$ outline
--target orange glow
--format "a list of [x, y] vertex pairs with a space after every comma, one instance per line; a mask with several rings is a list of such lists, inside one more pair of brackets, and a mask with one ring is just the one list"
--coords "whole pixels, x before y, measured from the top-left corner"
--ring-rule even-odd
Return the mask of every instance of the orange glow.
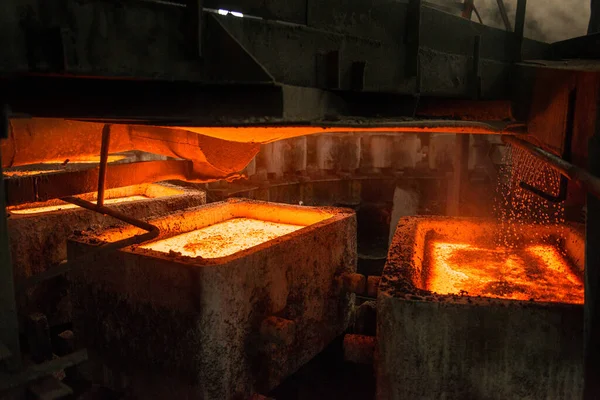
[[37, 170], [19, 171], [16, 170], [12, 171], [3, 171], [4, 175], [9, 177], [18, 176], [29, 176], [46, 174], [55, 172], [59, 172], [62, 170]]
[[539, 244], [516, 250], [504, 248], [484, 248], [469, 244], [433, 241], [429, 246], [429, 273], [427, 289], [440, 294], [458, 294], [466, 292], [471, 296], [479, 296], [518, 300], [530, 300], [582, 304], [584, 293], [583, 285], [580, 279], [572, 273], [568, 261], [552, 246]]
[[[75, 159], [70, 159], [68, 164], [100, 164], [100, 156], [90, 156], [88, 157], [79, 157]], [[123, 160], [128, 157], [124, 155], [108, 155], [107, 163]], [[63, 164], [67, 159], [63, 159], [61, 160], [50, 160], [42, 162], [42, 164]]]
[[[64, 210], [69, 209], [79, 208], [79, 206], [70, 203], [62, 202], [62, 204], [47, 206], [29, 208], [10, 210], [11, 213], [16, 214], [34, 214], [47, 212]], [[107, 205], [128, 202], [133, 201], [146, 200], [150, 198], [143, 195], [132, 195], [134, 196], [121, 197], [109, 199], [104, 200], [104, 204]]]
[[180, 253], [185, 256], [193, 257], [212, 258], [224, 257], [252, 247], [303, 228], [304, 226], [270, 222], [247, 218], [235, 218], [196, 230], [141, 246], [141, 248], [167, 253], [172, 252]]

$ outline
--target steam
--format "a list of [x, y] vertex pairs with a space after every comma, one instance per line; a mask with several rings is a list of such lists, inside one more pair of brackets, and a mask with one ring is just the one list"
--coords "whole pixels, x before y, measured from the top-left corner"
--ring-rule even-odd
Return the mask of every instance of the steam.
[[[525, 29], [525, 37], [545, 42], [554, 42], [569, 39], [574, 37], [586, 35], [590, 16], [590, 0], [527, 0], [527, 7]], [[475, 5], [481, 16], [484, 24], [502, 29], [505, 29], [501, 18], [496, 0], [474, 0]], [[503, 0], [512, 26], [514, 27], [517, 0]], [[458, 0], [433, 0], [434, 3], [450, 5], [456, 4]], [[472, 20], [476, 20], [475, 15]]]

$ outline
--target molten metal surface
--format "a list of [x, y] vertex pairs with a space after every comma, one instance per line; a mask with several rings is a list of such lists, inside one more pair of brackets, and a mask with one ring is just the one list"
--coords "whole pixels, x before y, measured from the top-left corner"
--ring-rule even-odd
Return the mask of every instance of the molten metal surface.
[[140, 247], [166, 253], [175, 252], [190, 257], [215, 258], [227, 256], [252, 247], [303, 228], [305, 226], [270, 222], [247, 218], [235, 218], [209, 226], [204, 228], [147, 244]]
[[[64, 203], [57, 205], [46, 206], [29, 208], [22, 209], [10, 210], [11, 213], [16, 214], [34, 214], [69, 209], [78, 208], [78, 206], [74, 204], [64, 202]], [[132, 195], [134, 196], [118, 197], [119, 198], [106, 199], [104, 203], [106, 205], [114, 204], [133, 201], [146, 200], [150, 198], [143, 195]]]
[[534, 245], [522, 249], [492, 248], [485, 248], [469, 244], [434, 241], [428, 245], [429, 273], [426, 289], [441, 294], [458, 294], [466, 292], [471, 296], [480, 296], [519, 300], [530, 300], [582, 304], [584, 294], [582, 282], [571, 270], [568, 261], [551, 245]]

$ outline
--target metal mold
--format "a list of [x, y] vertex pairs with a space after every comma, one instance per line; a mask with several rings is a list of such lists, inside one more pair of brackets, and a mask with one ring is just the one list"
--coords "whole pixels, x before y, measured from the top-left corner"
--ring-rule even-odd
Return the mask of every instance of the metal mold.
[[[230, 200], [183, 211], [148, 221], [160, 229], [161, 235], [154, 241], [98, 257], [94, 265], [87, 266], [71, 276], [75, 300], [74, 319], [77, 334], [98, 361], [127, 382], [130, 391], [140, 398], [192, 397], [208, 399], [246, 398], [253, 393], [266, 393], [316, 355], [348, 326], [353, 297], [339, 284], [342, 274], [356, 271], [356, 223], [354, 213], [346, 209], [302, 207], [244, 200]], [[300, 229], [228, 255], [206, 258], [190, 256], [164, 248], [170, 239], [240, 218], [290, 225], [302, 225]], [[96, 246], [135, 234], [136, 228], [85, 233], [69, 242], [69, 257], [76, 257]], [[236, 240], [243, 242], [249, 231], [240, 229]]]
[[[460, 286], [465, 280], [444, 289], [432, 282], [432, 269], [431, 244], [447, 242], [460, 243], [478, 248], [493, 247], [498, 228], [495, 222], [486, 220], [433, 217], [411, 217], [401, 219], [394, 237], [379, 288], [377, 304], [377, 351], [376, 366], [378, 399], [429, 398], [463, 399], [468, 398], [502, 399], [509, 398], [576, 398], [581, 396], [583, 383], [582, 339], [583, 331], [583, 300], [572, 286], [568, 291], [557, 283], [547, 282], [546, 275], [553, 276], [550, 270], [554, 261], [525, 259], [525, 268], [518, 279], [511, 281], [509, 270], [499, 274], [511, 290], [500, 292], [475, 290], [473, 286]], [[575, 226], [523, 225], [514, 241], [522, 247], [510, 252], [511, 259], [518, 259], [520, 252], [549, 245], [564, 254], [564, 274], [582, 279], [584, 264], [584, 237]], [[455, 260], [459, 266], [475, 261], [483, 266], [485, 252], [471, 254], [471, 259]], [[532, 278], [532, 274], [540, 285], [528, 289], [515, 284]], [[432, 288], [447, 294], [433, 293]]]
[[[8, 208], [9, 215], [8, 226], [11, 252], [13, 256], [15, 283], [19, 286], [29, 278], [46, 271], [67, 258], [67, 239], [71, 234], [88, 229], [123, 225], [119, 221], [58, 200], [52, 200], [47, 202], [33, 203]], [[205, 192], [198, 190], [191, 190], [168, 184], [146, 184], [106, 190], [105, 198], [108, 206], [133, 217], [143, 219], [164, 214], [172, 210], [200, 205], [206, 202]], [[71, 320], [68, 292], [64, 278], [59, 278], [42, 284], [18, 295], [18, 306], [22, 313], [42, 312], [47, 315], [51, 324], [67, 323]], [[95, 201], [96, 193], [89, 193], [79, 196], [84, 200]]]

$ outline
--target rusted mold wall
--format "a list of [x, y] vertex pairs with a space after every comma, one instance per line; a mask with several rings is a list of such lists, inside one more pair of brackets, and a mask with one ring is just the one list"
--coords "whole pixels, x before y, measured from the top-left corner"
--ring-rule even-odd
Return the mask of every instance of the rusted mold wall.
[[[9, 237], [13, 261], [15, 281], [18, 285], [27, 278], [44, 271], [67, 258], [67, 238], [74, 233], [87, 229], [123, 225], [120, 221], [90, 211], [81, 209], [69, 209], [61, 211], [24, 215], [12, 214], [8, 220]], [[43, 283], [19, 295], [18, 302], [20, 312], [24, 314], [39, 310], [46, 314], [51, 324], [57, 324], [71, 321], [71, 310], [68, 295], [68, 286], [63, 276]], [[170, 193], [165, 197], [149, 200], [118, 204], [110, 206], [123, 213], [142, 220], [176, 210], [204, 204], [206, 200], [205, 192], [189, 190], [182, 192], [180, 187], [179, 194]], [[109, 190], [106, 198], [110, 198], [113, 191]], [[50, 202], [43, 205], [53, 205], [58, 202]], [[125, 195], [131, 195], [134, 191], [129, 190]], [[93, 200], [94, 196], [89, 194], [89, 200]], [[30, 206], [39, 206], [42, 204], [31, 204]]]
[[[352, 212], [324, 209], [334, 217], [241, 253], [221, 259], [199, 260], [149, 251], [127, 250], [99, 257], [97, 261], [72, 277], [76, 300], [74, 321], [78, 337], [118, 375], [127, 377], [132, 392], [140, 398], [183, 398], [187, 396], [208, 399], [245, 398], [253, 392], [265, 393], [312, 358], [348, 326], [352, 296], [340, 291], [334, 278], [339, 273], [356, 270], [356, 221]], [[282, 335], [283, 342], [271, 342], [258, 333], [264, 319], [270, 315], [294, 321], [296, 336]], [[189, 227], [200, 208], [174, 216], [173, 221], [164, 220], [150, 221], [166, 227], [166, 235], [184, 226]], [[69, 258], [88, 250], [96, 235], [92, 234], [69, 244]], [[307, 207], [282, 206], [287, 209], [311, 212]], [[205, 209], [209, 212], [220, 204], [214, 204]]]
[[380, 292], [377, 309], [377, 357], [376, 361], [377, 395], [378, 400], [423, 399], [546, 399], [568, 399], [582, 397], [583, 375], [583, 307], [574, 305], [539, 306], [519, 302], [513, 305], [499, 304], [458, 304], [450, 302], [425, 301], [402, 299]]
[[[510, 398], [555, 399], [580, 397], [583, 383], [583, 368], [582, 359], [583, 307], [579, 305], [529, 302], [456, 295], [439, 295], [420, 288], [426, 235], [431, 232], [448, 236], [460, 241], [477, 242], [493, 241], [496, 223], [490, 220], [422, 216], [401, 219], [393, 240], [379, 288], [377, 303], [377, 348], [376, 367], [378, 399], [436, 398], [459, 399], [471, 398], [502, 399]], [[548, 236], [562, 233], [565, 238], [563, 246], [572, 262], [583, 272], [584, 242], [580, 226], [535, 226], [535, 228], [518, 230], [522, 235], [518, 242], [537, 242]]]

